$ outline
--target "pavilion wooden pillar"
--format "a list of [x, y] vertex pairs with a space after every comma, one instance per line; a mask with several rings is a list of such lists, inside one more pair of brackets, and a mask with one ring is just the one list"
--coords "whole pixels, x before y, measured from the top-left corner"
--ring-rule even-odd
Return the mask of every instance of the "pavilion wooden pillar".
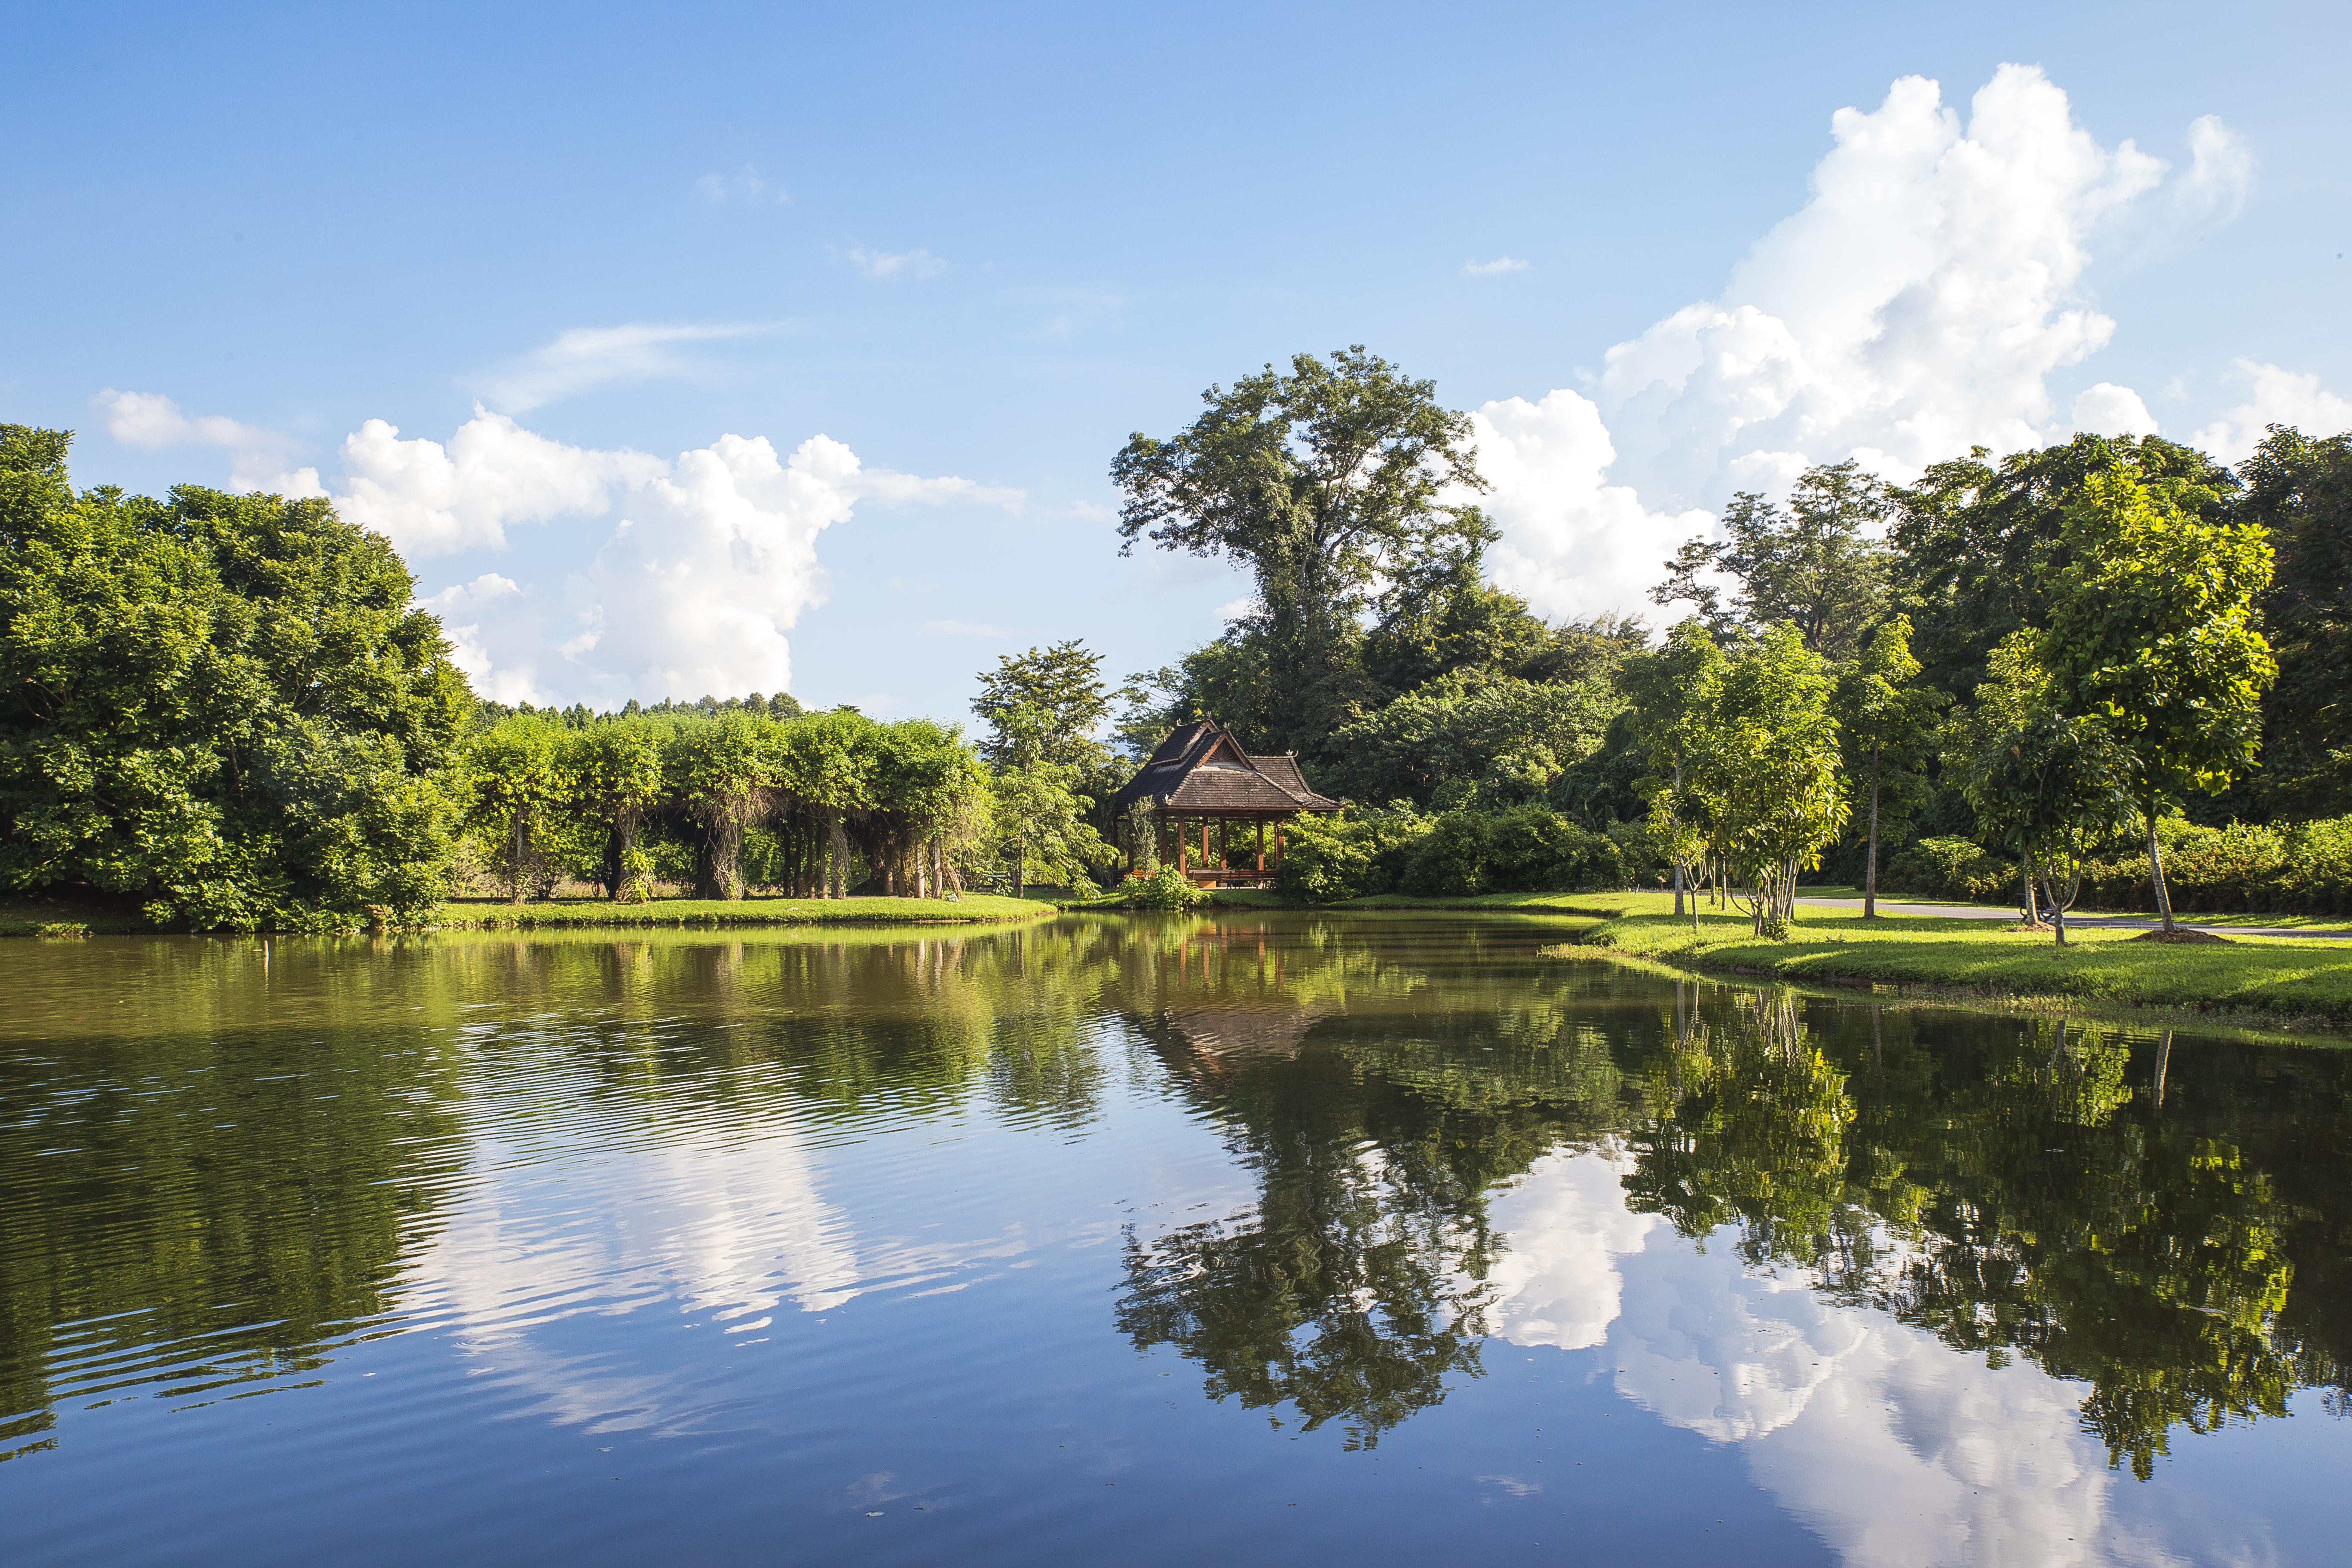
[[1230, 818], [1220, 818], [1218, 826], [1218, 851], [1216, 858], [1216, 867], [1221, 873], [1225, 868], [1229, 860], [1229, 838]]
[[1265, 869], [1265, 821], [1261, 816], [1256, 823], [1256, 871], [1262, 878]]
[[1212, 853], [1210, 846], [1211, 820], [1205, 817], [1201, 821], [1201, 854], [1205, 866], [1210, 865]]
[[1178, 849], [1177, 858], [1180, 875], [1189, 875], [1189, 832], [1180, 820], [1176, 825]]

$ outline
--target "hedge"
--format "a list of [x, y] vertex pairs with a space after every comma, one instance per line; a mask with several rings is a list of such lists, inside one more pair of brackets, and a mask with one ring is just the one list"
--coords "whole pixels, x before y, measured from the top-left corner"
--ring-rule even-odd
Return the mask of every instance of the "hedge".
[[[2158, 834], [2171, 900], [2178, 912], [2261, 912], [2324, 915], [2352, 914], [2352, 816], [2273, 826], [2233, 823], [2221, 827], [2199, 826], [2175, 816], [2159, 822]], [[1931, 837], [1919, 840], [1889, 859], [1881, 879], [1882, 892], [2006, 903], [2014, 901], [2019, 885], [2016, 863], [1959, 837]], [[2086, 868], [2079, 908], [2088, 910], [2152, 913], [2155, 905], [2144, 847], [2128, 839], [2107, 844]]]

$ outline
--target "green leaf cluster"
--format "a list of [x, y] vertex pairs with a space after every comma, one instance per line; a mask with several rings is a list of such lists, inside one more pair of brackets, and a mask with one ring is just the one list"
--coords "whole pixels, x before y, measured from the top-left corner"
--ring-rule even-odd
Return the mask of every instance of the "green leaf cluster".
[[414, 606], [412, 577], [385, 540], [339, 520], [328, 502], [179, 487], [163, 500], [70, 487], [66, 433], [0, 425], [0, 884], [17, 890], [81, 889], [137, 902], [156, 921], [199, 930], [343, 927], [419, 919], [443, 897], [454, 812], [442, 783], [469, 699], [434, 616]]

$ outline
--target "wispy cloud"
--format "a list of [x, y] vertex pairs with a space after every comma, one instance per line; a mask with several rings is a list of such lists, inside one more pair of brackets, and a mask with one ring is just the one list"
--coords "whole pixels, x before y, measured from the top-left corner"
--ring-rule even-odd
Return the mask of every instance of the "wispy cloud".
[[948, 263], [923, 247], [897, 253], [857, 245], [845, 249], [836, 249], [835, 253], [866, 277], [878, 279], [931, 278], [946, 270]]
[[774, 324], [631, 323], [610, 327], [584, 327], [567, 330], [548, 344], [478, 378], [475, 389], [487, 404], [506, 412], [522, 412], [604, 385], [656, 379], [689, 379], [708, 374], [713, 368], [709, 361], [679, 351], [681, 345], [758, 336], [779, 330]]
[[861, 469], [853, 484], [856, 495], [887, 503], [905, 504], [937, 504], [958, 500], [999, 507], [1018, 514], [1026, 507], [1026, 491], [1017, 488], [983, 486], [975, 481], [953, 476], [929, 478], [886, 469]]
[[1506, 255], [1488, 261], [1465, 259], [1461, 270], [1465, 276], [1475, 278], [1492, 277], [1528, 270], [1530, 265], [1528, 261]]
[[924, 622], [921, 629], [939, 635], [972, 637], [989, 640], [1006, 641], [1013, 640], [1016, 635], [1011, 630], [992, 625], [949, 619]]
[[766, 204], [788, 205], [792, 199], [785, 190], [764, 180], [754, 168], [748, 164], [740, 173], [732, 174], [705, 174], [695, 182], [695, 188], [712, 203]]

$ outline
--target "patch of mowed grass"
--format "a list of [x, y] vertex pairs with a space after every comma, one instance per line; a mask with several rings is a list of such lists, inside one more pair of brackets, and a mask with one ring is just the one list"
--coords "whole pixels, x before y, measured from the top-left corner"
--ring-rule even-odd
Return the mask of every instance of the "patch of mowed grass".
[[440, 907], [435, 924], [443, 928], [508, 929], [553, 929], [584, 927], [969, 924], [1032, 920], [1057, 913], [1051, 902], [974, 893], [953, 900], [876, 897], [835, 900], [755, 898], [735, 900], [674, 899], [626, 903], [593, 899], [561, 900], [519, 905], [493, 900], [455, 900]]
[[1757, 937], [1743, 916], [1703, 912], [1696, 921], [1644, 911], [1610, 921], [1586, 936], [1585, 945], [1684, 967], [1811, 982], [1926, 988], [1958, 995], [2081, 1002], [2098, 1005], [2352, 1025], [2352, 942], [2292, 937], [2234, 937], [2210, 946], [2150, 942], [2129, 930], [2072, 929], [2068, 948], [2058, 949], [2048, 932], [2032, 932], [1990, 921], [1921, 916], [1885, 916], [1865, 923], [1856, 911], [1801, 909], [1784, 941]]

